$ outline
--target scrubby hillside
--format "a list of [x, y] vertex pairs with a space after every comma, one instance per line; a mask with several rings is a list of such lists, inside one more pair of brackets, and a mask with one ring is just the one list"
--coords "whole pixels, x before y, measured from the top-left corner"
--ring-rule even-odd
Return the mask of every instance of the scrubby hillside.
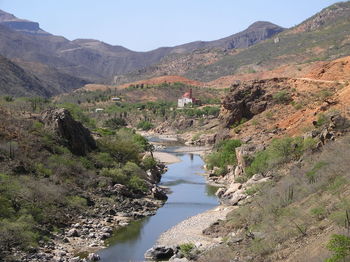
[[206, 66], [202, 66], [196, 69], [190, 71], [185, 74], [189, 78], [202, 81], [210, 81], [222, 76], [241, 72], [241, 70], [249, 70], [260, 71], [274, 68], [281, 65], [290, 64], [306, 63], [312, 61], [333, 59], [350, 54], [349, 41], [349, 30], [350, 2], [346, 2], [333, 5], [323, 10], [319, 13], [299, 25], [295, 28], [280, 33], [276, 38], [265, 41], [233, 55], [227, 56], [216, 62]]
[[126, 223], [131, 219], [122, 214], [128, 213], [129, 217], [141, 217], [154, 214], [155, 211], [166, 197], [155, 185], [160, 179], [162, 169], [153, 158], [145, 153], [152, 150], [151, 145], [141, 136], [128, 129], [119, 129], [93, 138], [89, 130], [77, 121], [73, 117], [93, 129], [95, 124], [77, 108], [68, 110], [58, 108], [44, 100], [36, 99], [16, 99], [12, 100], [1, 100], [0, 115], [0, 234], [0, 253], [1, 261], [68, 261], [79, 254], [84, 254], [103, 247], [105, 239], [110, 236], [115, 226], [120, 222]]
[[238, 206], [225, 220], [214, 224], [202, 233], [215, 238], [221, 237], [223, 243], [205, 251], [200, 255], [198, 261], [276, 261], [348, 261], [350, 253], [348, 244], [350, 240], [348, 233], [349, 227], [349, 171], [348, 173], [350, 117], [348, 104], [350, 87], [347, 67], [348, 57], [333, 61], [315, 64], [305, 75], [299, 78], [282, 78], [237, 82], [233, 84], [228, 94], [223, 100], [220, 117], [223, 128], [217, 133], [217, 139], [222, 140], [206, 158], [208, 168], [212, 170], [208, 180], [225, 186], [217, 192], [223, 204]]

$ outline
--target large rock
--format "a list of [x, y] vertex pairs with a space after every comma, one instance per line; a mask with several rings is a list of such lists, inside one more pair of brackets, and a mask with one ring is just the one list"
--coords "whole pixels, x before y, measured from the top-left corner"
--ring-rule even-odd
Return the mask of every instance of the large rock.
[[69, 111], [65, 109], [52, 109], [54, 110], [49, 110], [43, 113], [42, 120], [45, 125], [45, 127], [50, 129], [56, 133], [60, 137], [64, 140], [67, 146], [71, 151], [74, 154], [82, 156], [86, 155], [86, 153], [93, 150], [97, 148], [95, 141], [91, 135], [90, 131], [86, 128], [79, 122], [73, 119]]
[[267, 91], [273, 89], [278, 90], [282, 90], [282, 88], [286, 88], [287, 86], [286, 78], [272, 78], [274, 79], [258, 80], [249, 81], [241, 82], [237, 82], [232, 85], [230, 91], [223, 100], [222, 105], [223, 105], [223, 109], [220, 114], [220, 118], [222, 121], [224, 127], [230, 127], [231, 125], [239, 123], [243, 118], [247, 119], [251, 119], [253, 116], [261, 113], [267, 109], [269, 105], [273, 103], [272, 96], [272, 92]]
[[167, 260], [171, 258], [175, 253], [174, 249], [170, 247], [162, 246], [156, 246], [146, 251], [145, 255], [144, 255], [146, 259], [157, 260]]
[[88, 261], [91, 262], [98, 261], [100, 260], [100, 256], [98, 254], [94, 253], [90, 253], [87, 258]]

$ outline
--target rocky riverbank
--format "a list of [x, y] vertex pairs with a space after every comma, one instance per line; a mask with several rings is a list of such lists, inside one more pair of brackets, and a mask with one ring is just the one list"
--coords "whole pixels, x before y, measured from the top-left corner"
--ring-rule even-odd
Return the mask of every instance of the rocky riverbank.
[[194, 243], [198, 246], [205, 248], [207, 248], [211, 245], [221, 242], [221, 239], [216, 239], [203, 235], [203, 231], [211, 225], [219, 220], [225, 219], [226, 215], [236, 207], [228, 206], [220, 205], [220, 206], [205, 212], [189, 218], [185, 220], [163, 233], [159, 238], [156, 245], [175, 246], [180, 244], [189, 243]]
[[[158, 200], [151, 196], [140, 197], [132, 198], [131, 196], [127, 197], [120, 194], [118, 197], [120, 201], [112, 204], [101, 201], [95, 204], [94, 208], [86, 212], [84, 216], [77, 217], [72, 224], [53, 234], [52, 240], [45, 242], [41, 242], [39, 247], [32, 250], [31, 254], [25, 254], [14, 250], [12, 254], [16, 261], [29, 262], [42, 262], [46, 261], [68, 262], [99, 261], [99, 257], [94, 252], [106, 247], [105, 240], [112, 236], [113, 232], [120, 227], [127, 226], [130, 221], [144, 217], [154, 215], [158, 209], [164, 204], [164, 200]], [[114, 190], [121, 192], [119, 188]]]

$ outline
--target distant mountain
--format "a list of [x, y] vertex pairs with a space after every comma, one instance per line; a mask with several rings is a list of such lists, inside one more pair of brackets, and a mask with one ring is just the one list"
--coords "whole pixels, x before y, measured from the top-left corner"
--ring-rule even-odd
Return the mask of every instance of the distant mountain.
[[22, 68], [4, 57], [0, 56], [0, 95], [25, 96], [31, 96], [35, 95], [47, 97], [50, 95], [50, 91], [46, 90], [42, 83], [33, 75], [27, 72]]
[[40, 28], [38, 23], [20, 19], [1, 10], [0, 15], [0, 53], [10, 59], [18, 59], [28, 62], [40, 63], [54, 68], [63, 73], [68, 74], [94, 82], [110, 82], [115, 76], [130, 72], [158, 63], [165, 57], [169, 55], [190, 53], [199, 48], [219, 48], [223, 49], [244, 48], [255, 44], [284, 30], [282, 28], [267, 22], [258, 22], [242, 32], [220, 40], [207, 42], [199, 41], [173, 47], [165, 47], [147, 52], [135, 52], [120, 46], [115, 46], [109, 45], [100, 41], [89, 39], [81, 39], [70, 41], [63, 37], [51, 35]]
[[[190, 43], [180, 46], [174, 48], [176, 53], [181, 53], [190, 52], [197, 49], [221, 48], [226, 49], [246, 48], [258, 43], [275, 35], [285, 30], [286, 29], [279, 26], [269, 22], [258, 21], [254, 23], [245, 30], [241, 32], [232, 35], [218, 40], [210, 41], [199, 41]], [[184, 52], [178, 52], [181, 50]]]
[[323, 10], [295, 27], [280, 33], [273, 39], [266, 40], [234, 54], [226, 56], [212, 63], [197, 66], [186, 72], [183, 76], [196, 80], [205, 81], [210, 81], [223, 76], [242, 73], [249, 73], [270, 70], [279, 66], [284, 65], [306, 63], [323, 60], [333, 60], [337, 58], [350, 55], [350, 1], [335, 4]]
[[4, 25], [14, 30], [19, 31], [24, 33], [35, 34], [42, 34], [47, 35], [48, 33], [43, 30], [39, 27], [39, 23], [26, 20], [22, 19], [19, 19], [13, 15], [0, 10], [0, 24]]
[[0, 95], [10, 95], [18, 97], [23, 96], [37, 96], [48, 97], [62, 93], [71, 91], [74, 89], [84, 86], [87, 82], [83, 80], [57, 71], [56, 69], [50, 68], [44, 65], [19, 61], [16, 63], [0, 55]]

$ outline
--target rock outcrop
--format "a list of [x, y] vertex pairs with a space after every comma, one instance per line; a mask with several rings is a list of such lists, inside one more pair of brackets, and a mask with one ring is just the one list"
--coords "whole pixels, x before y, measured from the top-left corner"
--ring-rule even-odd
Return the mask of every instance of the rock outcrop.
[[64, 142], [71, 151], [74, 154], [82, 156], [86, 155], [86, 153], [91, 151], [97, 148], [95, 141], [91, 135], [90, 131], [86, 128], [79, 122], [73, 119], [69, 111], [65, 109], [52, 109], [54, 110], [49, 110], [43, 113], [41, 119], [45, 125], [45, 127], [55, 132]]
[[272, 78], [274, 79], [261, 80], [257, 80], [244, 82], [240, 82], [234, 83], [231, 87], [230, 91], [223, 100], [222, 104], [223, 108], [220, 115], [224, 127], [229, 127], [234, 124], [239, 124], [242, 119], [250, 119], [254, 116], [265, 111], [269, 104], [273, 104], [272, 97], [272, 93], [269, 92], [269, 90], [274, 89], [279, 89], [281, 90], [286, 87], [286, 78]]

